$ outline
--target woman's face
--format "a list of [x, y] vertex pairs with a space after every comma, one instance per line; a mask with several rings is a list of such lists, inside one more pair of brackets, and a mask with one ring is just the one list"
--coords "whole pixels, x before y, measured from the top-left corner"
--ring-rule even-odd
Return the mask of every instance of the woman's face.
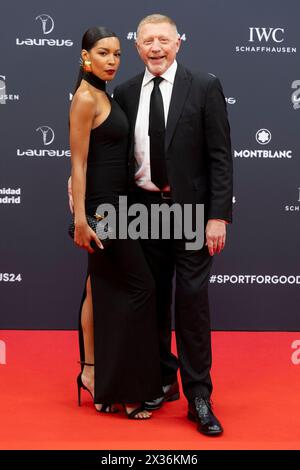
[[119, 38], [114, 37], [109, 37], [97, 41], [93, 47], [93, 48], [88, 51], [84, 50], [82, 52], [82, 56], [83, 60], [87, 60], [91, 61], [91, 68], [93, 73], [99, 78], [105, 81], [111, 81], [114, 77], [119, 67], [120, 63], [120, 55], [121, 55]]

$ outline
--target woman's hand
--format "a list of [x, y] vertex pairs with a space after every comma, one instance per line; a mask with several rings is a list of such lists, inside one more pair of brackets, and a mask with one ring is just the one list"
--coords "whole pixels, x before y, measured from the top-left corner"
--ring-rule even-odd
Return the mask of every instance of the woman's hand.
[[94, 253], [95, 250], [91, 247], [91, 242], [94, 242], [100, 249], [104, 248], [101, 242], [98, 238], [96, 234], [89, 226], [86, 222], [82, 223], [78, 223], [80, 224], [75, 223], [75, 226], [74, 241], [76, 245], [86, 250], [90, 253]]

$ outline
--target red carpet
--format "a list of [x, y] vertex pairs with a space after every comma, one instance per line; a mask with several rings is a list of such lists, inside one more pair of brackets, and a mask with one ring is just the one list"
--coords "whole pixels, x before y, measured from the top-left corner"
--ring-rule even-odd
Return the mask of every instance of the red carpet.
[[261, 333], [217, 332], [213, 334], [214, 367], [212, 373], [215, 386], [213, 395], [214, 409], [224, 426], [224, 435], [216, 438], [208, 438], [198, 433], [194, 424], [186, 420], [186, 400], [182, 397], [179, 401], [167, 404], [147, 422], [129, 421], [122, 412], [112, 416], [99, 414], [93, 408], [89, 395], [83, 392], [83, 406], [78, 408], [75, 381], [79, 368], [77, 361], [77, 332], [19, 331], [1, 331], [0, 336], [0, 362], [4, 360], [3, 340], [6, 346], [6, 364], [0, 364], [1, 389], [0, 412], [1, 419], [0, 434], [0, 449], [196, 449], [300, 449], [300, 365], [294, 365], [291, 360], [293, 341], [300, 339], [300, 333]]

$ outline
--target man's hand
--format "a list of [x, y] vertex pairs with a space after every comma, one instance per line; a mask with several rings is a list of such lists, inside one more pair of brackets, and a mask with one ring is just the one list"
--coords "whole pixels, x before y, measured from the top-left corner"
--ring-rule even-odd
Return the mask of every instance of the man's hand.
[[68, 180], [68, 191], [69, 205], [71, 213], [73, 214], [74, 210], [73, 198], [72, 193], [72, 184], [71, 175]]
[[206, 245], [208, 246], [209, 254], [212, 256], [217, 253], [219, 254], [225, 246], [226, 236], [226, 222], [222, 220], [218, 219], [211, 219], [207, 221], [206, 230]]

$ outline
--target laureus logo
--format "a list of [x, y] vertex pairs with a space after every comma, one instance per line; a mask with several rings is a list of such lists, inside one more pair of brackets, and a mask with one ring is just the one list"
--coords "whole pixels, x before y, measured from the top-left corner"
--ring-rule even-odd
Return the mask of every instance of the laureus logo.
[[[69, 39], [55, 39], [43, 37], [44, 38], [28, 38], [24, 39], [16, 38], [16, 46], [55, 46], [59, 47], [66, 46], [68, 47], [73, 46], [73, 41]], [[54, 29], [54, 22], [53, 18], [49, 15], [43, 13], [36, 16], [35, 20], [40, 22], [42, 28], [42, 32], [44, 36], [49, 35]]]
[[[33, 157], [70, 157], [70, 150], [66, 149], [40, 148], [41, 149], [33, 148], [27, 149], [17, 149], [17, 156], [24, 157], [24, 156]], [[50, 146], [53, 142], [55, 138], [55, 133], [51, 126], [43, 125], [36, 128], [35, 131], [41, 135], [41, 139], [44, 146], [46, 147]]]
[[49, 34], [53, 31], [54, 27], [54, 22], [53, 18], [49, 15], [45, 14], [41, 14], [36, 17], [35, 20], [40, 20], [42, 24], [43, 35], [44, 34], [46, 35]]
[[293, 109], [296, 110], [296, 109], [300, 109], [300, 80], [294, 80], [292, 83], [291, 88], [295, 90], [292, 94], [291, 96], [291, 100], [293, 105]]
[[50, 145], [53, 141], [55, 137], [55, 134], [52, 128], [48, 126], [41, 126], [37, 128], [36, 131], [40, 131], [42, 133], [43, 143], [45, 145]]

